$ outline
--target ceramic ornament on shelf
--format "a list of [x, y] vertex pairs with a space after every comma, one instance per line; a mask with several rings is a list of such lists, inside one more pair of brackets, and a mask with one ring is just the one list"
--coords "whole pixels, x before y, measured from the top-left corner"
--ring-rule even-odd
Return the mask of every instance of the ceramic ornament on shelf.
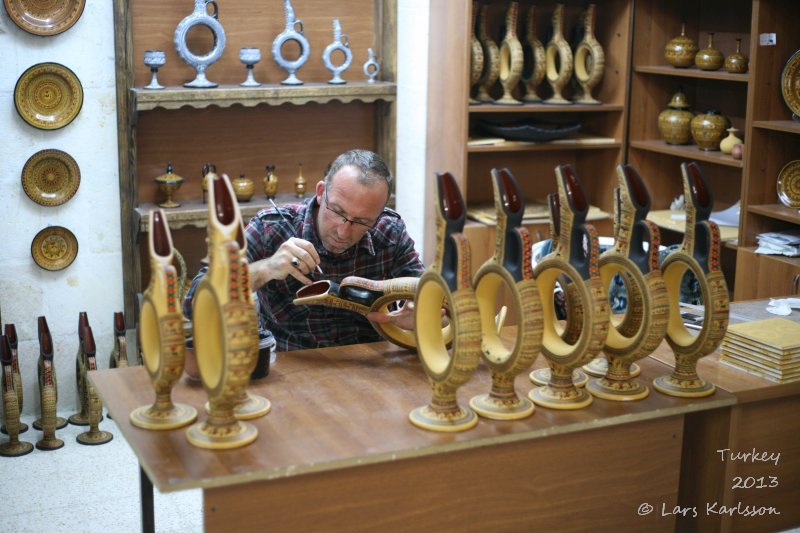
[[695, 115], [689, 110], [690, 106], [684, 94], [680, 88], [672, 97], [667, 108], [659, 113], [658, 118], [657, 126], [661, 136], [667, 144], [680, 145], [688, 144], [691, 139], [691, 122]]
[[552, 19], [552, 36], [546, 47], [546, 77], [553, 91], [553, 95], [543, 102], [547, 104], [557, 104], [562, 105], [573, 103], [565, 99], [562, 92], [572, 77], [574, 66], [572, 50], [564, 36], [563, 29], [564, 23], [563, 4], [556, 4]]
[[580, 93], [573, 99], [574, 103], [595, 105], [602, 103], [592, 97], [591, 92], [601, 81], [604, 73], [605, 59], [603, 48], [595, 37], [596, 9], [596, 4], [589, 4], [582, 17], [584, 37], [576, 48], [574, 60], [574, 74], [580, 88]]
[[232, 180], [232, 184], [237, 200], [241, 202], [249, 202], [252, 198], [255, 192], [255, 186], [253, 181], [245, 176], [246, 175], [241, 173], [239, 177]]
[[[294, 10], [291, 4], [290, 0], [284, 0], [285, 14], [285, 29], [277, 36], [272, 45], [272, 55], [275, 62], [289, 74], [287, 78], [280, 83], [286, 85], [301, 85], [303, 82], [296, 77], [296, 72], [305, 64], [308, 59], [310, 51], [310, 45], [303, 33], [304, 29], [302, 21], [296, 18]], [[282, 47], [287, 41], [292, 41], [296, 42], [300, 49], [300, 53], [297, 59], [293, 61], [289, 61], [284, 58], [282, 54]]]
[[32, 451], [34, 447], [31, 443], [19, 440], [20, 428], [20, 408], [15, 387], [11, 354], [11, 349], [6, 335], [1, 335], [0, 340], [0, 365], [2, 389], [3, 414], [9, 440], [0, 444], [0, 456], [9, 457], [15, 457], [25, 455]]
[[[330, 84], [346, 84], [345, 80], [341, 78], [341, 74], [348, 69], [352, 61], [352, 53], [349, 47], [349, 37], [342, 32], [340, 23], [338, 19], [333, 19], [333, 42], [327, 45], [322, 56], [323, 62], [326, 68], [333, 73], [333, 77], [327, 82]], [[341, 52], [344, 56], [344, 60], [341, 65], [335, 66], [332, 61], [332, 54], [337, 51]]]
[[536, 36], [536, 27], [535, 6], [531, 5], [528, 10], [525, 22], [525, 40], [522, 45], [524, 63], [522, 77], [525, 89], [525, 94], [522, 99], [525, 102], [541, 102], [541, 99], [536, 92], [544, 79], [546, 71], [546, 55], [544, 46]]
[[685, 68], [694, 65], [695, 57], [698, 50], [698, 46], [692, 38], [686, 35], [686, 23], [681, 23], [681, 33], [666, 44], [665, 49], [665, 59], [672, 66], [680, 68]]
[[[216, 0], [194, 0], [194, 11], [182, 20], [176, 28], [174, 35], [174, 43], [177, 53], [182, 59], [196, 70], [196, 78], [192, 81], [184, 84], [185, 87], [198, 88], [212, 88], [219, 85], [207, 79], [206, 74], [207, 68], [221, 58], [226, 44], [226, 37], [225, 32], [218, 19], [218, 6]], [[211, 32], [214, 39], [213, 45], [210, 51], [203, 55], [196, 55], [188, 47], [187, 40], [189, 31], [196, 26], [206, 26]], [[210, 3], [213, 7], [213, 14], [209, 15], [206, 8]]]
[[[478, 11], [478, 2], [474, 0], [472, 4], [471, 17], [470, 48], [470, 92], [477, 85], [481, 78], [484, 67], [484, 54], [482, 46], [475, 33], [475, 29]], [[479, 103], [478, 101], [470, 96], [469, 104], [474, 104]]]
[[725, 58], [724, 65], [725, 71], [732, 73], [746, 73], [748, 70], [749, 62], [746, 56], [743, 55], [741, 51], [742, 38], [736, 38], [736, 51]]
[[146, 50], [144, 53], [144, 64], [151, 70], [151, 80], [149, 84], [143, 87], [144, 89], [153, 90], [158, 90], [166, 88], [158, 82], [157, 75], [159, 68], [165, 65], [166, 61], [166, 56], [164, 50]]
[[518, 38], [516, 29], [519, 9], [519, 2], [511, 2], [506, 14], [505, 25], [505, 35], [501, 44], [499, 60], [499, 80], [503, 90], [503, 95], [495, 103], [503, 105], [522, 105], [521, 101], [517, 100], [512, 93], [517, 86], [521, 78], [524, 63], [522, 46]]
[[275, 172], [275, 165], [269, 164], [265, 166], [266, 173], [263, 179], [264, 194], [268, 199], [273, 200], [277, 193], [279, 183], [279, 179]]
[[307, 180], [303, 175], [302, 168], [302, 164], [298, 164], [298, 175], [294, 181], [294, 185], [295, 193], [298, 198], [304, 198], [307, 188]]
[[[52, 352], [52, 339], [46, 319], [43, 315], [37, 318], [38, 337], [40, 346], [40, 353], [36, 368], [42, 368], [44, 365], [44, 356], [47, 351]], [[56, 416], [55, 421], [55, 429], [63, 429], [68, 423], [67, 419]], [[58, 396], [57, 381], [55, 373], [55, 366], [52, 366], [52, 377], [55, 394], [55, 400], [57, 404]], [[42, 417], [35, 419], [32, 424], [33, 428], [40, 431], [44, 431]], [[46, 336], [49, 341], [48, 351], [43, 349], [42, 340]]]
[[368, 48], [368, 60], [364, 63], [363, 67], [363, 71], [364, 75], [368, 77], [368, 83], [375, 83], [379, 74], [380, 70], [380, 66], [376, 59], [372, 48]]
[[92, 383], [88, 378], [88, 372], [97, 370], [96, 357], [96, 348], [91, 327], [87, 326], [84, 332], [84, 357], [85, 361], [83, 378], [87, 403], [89, 429], [75, 437], [78, 443], [86, 445], [98, 445], [108, 443], [113, 439], [113, 435], [107, 431], [103, 431], [99, 429], [99, 423], [102, 418], [102, 403]]
[[702, 70], [712, 71], [717, 70], [723, 66], [724, 60], [723, 54], [718, 50], [714, 48], [714, 32], [709, 32], [708, 35], [707, 47], [698, 51], [695, 57], [695, 65]]
[[[4, 330], [5, 335], [8, 340], [10, 351], [12, 375], [14, 381], [13, 386], [17, 396], [17, 405], [20, 412], [22, 412], [24, 400], [23, 383], [19, 367], [18, 354], [18, 343], [16, 329], [14, 324], [6, 324]], [[24, 423], [20, 422], [18, 428], [18, 433], [25, 433], [28, 429], [28, 425]], [[9, 434], [4, 423], [0, 428], [0, 433]]]
[[239, 58], [242, 63], [245, 64], [247, 72], [246, 80], [239, 85], [243, 87], [257, 87], [263, 85], [254, 79], [253, 70], [254, 66], [261, 60], [261, 51], [257, 48], [245, 47], [240, 49]]
[[123, 368], [128, 367], [126, 328], [124, 316], [122, 312], [115, 312], [113, 321], [114, 341], [114, 345], [109, 360], [109, 368]]
[[[58, 397], [56, 376], [53, 358], [54, 353], [51, 335], [45, 321], [44, 326], [40, 328], [39, 342], [40, 354], [37, 367], [40, 402], [40, 428], [43, 433], [42, 438], [36, 444], [37, 449], [50, 451], [59, 449], [64, 446], [64, 441], [56, 437], [57, 421], [57, 401]], [[44, 321], [44, 316], [39, 318]]]
[[164, 202], [157, 204], [161, 207], [168, 208], [175, 208], [180, 206], [181, 204], [173, 200], [173, 196], [181, 186], [184, 180], [184, 178], [174, 173], [172, 164], [170, 160], [167, 165], [165, 173], [154, 178], [154, 180], [158, 185], [160, 190], [165, 194], [166, 198]]
[[489, 14], [489, 5], [483, 4], [480, 6], [478, 22], [478, 38], [483, 49], [483, 55], [484, 59], [483, 72], [478, 84], [479, 89], [476, 98], [477, 101], [482, 103], [494, 101], [489, 92], [498, 80], [500, 68], [499, 47], [489, 35], [487, 27]]
[[85, 426], [89, 424], [88, 399], [86, 392], [86, 378], [85, 339], [84, 335], [89, 325], [88, 316], [86, 312], [79, 312], [78, 336], [79, 344], [76, 356], [76, 389], [78, 393], [80, 407], [79, 412], [74, 414], [69, 417], [69, 423], [79, 426]]

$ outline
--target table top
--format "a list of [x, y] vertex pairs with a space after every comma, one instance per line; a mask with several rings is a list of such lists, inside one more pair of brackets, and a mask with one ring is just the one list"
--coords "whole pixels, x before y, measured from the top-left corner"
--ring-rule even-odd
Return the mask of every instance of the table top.
[[[681, 233], [685, 231], [685, 210], [654, 210], [649, 212], [647, 218], [660, 227]], [[720, 237], [722, 241], [727, 241], [737, 239], [738, 235], [738, 226], [727, 226], [719, 225]]]
[[[408, 421], [409, 411], [431, 401], [430, 385], [416, 354], [384, 342], [367, 344], [280, 353], [267, 378], [251, 383], [249, 391], [269, 398], [274, 407], [267, 416], [251, 421], [260, 431], [256, 442], [237, 450], [211, 451], [193, 447], [186, 439], [185, 428], [166, 431], [149, 431], [132, 426], [128, 416], [133, 409], [154, 402], [154, 392], [144, 366], [93, 371], [89, 375], [101, 398], [153, 484], [162, 492], [196, 488], [208, 488], [430, 455], [469, 448], [551, 436], [729, 406], [736, 402], [735, 396], [719, 387], [713, 397], [682, 400], [653, 391], [646, 399], [632, 402], [616, 402], [595, 398], [591, 406], [570, 412], [537, 407], [532, 417], [517, 421], [495, 421], [481, 418], [475, 428], [459, 433], [438, 433], [417, 428]], [[189, 382], [184, 376], [173, 390], [173, 400], [195, 406], [202, 420], [207, 396], [202, 385]], [[458, 401], [465, 406], [472, 396], [489, 391], [491, 380], [487, 369], [482, 363], [470, 381], [458, 390]], [[670, 367], [650, 356], [638, 362], [643, 371], [639, 379], [650, 386], [654, 378], [672, 372]], [[533, 387], [526, 372], [516, 378], [517, 391], [525, 396]], [[773, 385], [764, 380], [726, 368], [719, 371], [736, 373], [754, 387]], [[539, 356], [533, 368], [545, 367], [547, 361]], [[659, 350], [668, 351], [665, 343]]]

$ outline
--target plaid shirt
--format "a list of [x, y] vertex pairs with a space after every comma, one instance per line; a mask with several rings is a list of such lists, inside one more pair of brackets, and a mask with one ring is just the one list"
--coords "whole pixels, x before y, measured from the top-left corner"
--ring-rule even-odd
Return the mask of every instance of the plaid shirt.
[[[250, 262], [272, 257], [283, 242], [294, 236], [310, 241], [318, 251], [324, 276], [315, 271], [307, 275], [314, 281], [324, 279], [339, 283], [347, 276], [358, 276], [374, 280], [381, 280], [407, 276], [418, 277], [423, 273], [424, 267], [400, 216], [390, 209], [385, 208], [375, 227], [367, 232], [357, 244], [341, 254], [335, 255], [325, 249], [317, 232], [314, 217], [315, 209], [319, 207], [314, 196], [303, 204], [280, 206], [280, 213], [274, 208], [263, 209], [247, 224], [246, 233], [248, 244], [247, 255]], [[366, 318], [349, 311], [321, 306], [296, 306], [292, 303], [296, 292], [304, 285], [289, 275], [285, 280], [272, 280], [257, 291], [261, 327], [271, 331], [277, 342], [277, 351], [344, 345], [376, 341], [382, 339]], [[191, 318], [191, 303], [197, 283], [205, 272], [203, 268], [194, 279], [184, 301], [184, 313]]]

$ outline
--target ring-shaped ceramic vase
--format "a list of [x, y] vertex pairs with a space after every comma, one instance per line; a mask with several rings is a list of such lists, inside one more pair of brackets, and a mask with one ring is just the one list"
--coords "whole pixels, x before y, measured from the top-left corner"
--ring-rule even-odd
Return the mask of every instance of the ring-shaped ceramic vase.
[[77, 435], [76, 440], [78, 443], [86, 445], [99, 445], [109, 442], [113, 439], [113, 435], [107, 431], [103, 431], [99, 429], [99, 423], [102, 418], [102, 403], [95, 389], [88, 377], [88, 372], [97, 370], [96, 357], [96, 347], [91, 327], [87, 326], [83, 334], [84, 344], [85, 372], [84, 380], [86, 391], [88, 405], [87, 406], [89, 424], [89, 429]]
[[57, 421], [57, 387], [53, 357], [54, 353], [52, 339], [48, 330], [39, 337], [40, 355], [37, 365], [37, 369], [40, 401], [40, 426], [43, 433], [42, 438], [36, 442], [36, 449], [50, 451], [59, 449], [64, 446], [64, 441], [56, 437]]
[[[451, 173], [437, 174], [436, 257], [419, 280], [415, 300], [415, 337], [419, 356], [432, 388], [432, 399], [429, 404], [415, 409], [408, 415], [411, 423], [421, 428], [435, 431], [450, 432], [470, 429], [477, 424], [477, 416], [470, 408], [459, 405], [456, 396], [457, 389], [469, 380], [479, 364], [481, 345], [480, 313], [471, 281], [471, 251], [468, 239], [462, 232], [466, 216], [466, 208], [457, 183]], [[453, 333], [452, 347], [449, 351], [441, 323], [443, 306], [448, 310]]]
[[499, 48], [493, 39], [489, 36], [487, 28], [489, 12], [489, 5], [481, 4], [478, 21], [478, 38], [482, 47], [484, 60], [482, 74], [478, 84], [479, 89], [476, 98], [477, 101], [483, 103], [489, 103], [494, 101], [490, 94], [491, 89], [493, 88], [498, 79], [500, 70], [500, 55]]
[[68, 418], [69, 423], [78, 426], [85, 426], [89, 424], [88, 417], [87, 400], [85, 384], [85, 373], [84, 340], [83, 336], [85, 328], [89, 326], [88, 316], [86, 312], [79, 312], [78, 336], [79, 344], [76, 356], [75, 374], [76, 378], [76, 389], [78, 394], [80, 410]]
[[592, 380], [587, 386], [587, 390], [596, 397], [618, 401], [641, 400], [649, 395], [649, 388], [632, 378], [630, 368], [632, 363], [652, 353], [662, 343], [666, 330], [669, 312], [669, 305], [666, 288], [658, 265], [659, 257], [660, 234], [656, 225], [646, 219], [651, 204], [649, 195], [643, 181], [631, 165], [618, 165], [617, 172], [619, 187], [615, 189], [614, 247], [603, 253], [599, 258], [600, 276], [604, 287], [608, 287], [617, 273], [623, 278], [628, 294], [628, 306], [623, 317], [611, 317], [611, 326], [603, 349], [607, 358], [607, 371], [604, 377]]
[[380, 72], [380, 66], [376, 58], [372, 48], [368, 48], [368, 57], [367, 61], [363, 64], [362, 70], [364, 74], [368, 79], [367, 83], [371, 84], [375, 83]]
[[536, 36], [536, 29], [535, 6], [531, 5], [528, 10], [525, 23], [525, 40], [523, 44], [523, 61], [524, 59], [522, 78], [525, 88], [525, 93], [522, 99], [525, 102], [541, 102], [542, 98], [537, 95], [538, 88], [544, 79], [546, 71], [546, 54], [544, 46]]
[[[686, 208], [686, 223], [684, 237], [681, 247], [671, 253], [664, 259], [661, 268], [669, 299], [669, 316], [666, 338], [675, 355], [675, 368], [671, 375], [658, 377], [654, 381], [654, 386], [658, 391], [668, 395], [680, 397], [704, 397], [714, 394], [715, 386], [699, 377], [696, 370], [697, 361], [702, 357], [711, 353], [719, 346], [727, 330], [729, 314], [729, 298], [727, 286], [720, 265], [720, 235], [718, 225], [708, 219], [713, 208], [713, 197], [705, 177], [697, 163], [684, 163], [681, 167]], [[683, 323], [680, 313], [680, 284], [686, 272], [692, 272], [698, 281], [702, 297], [704, 311], [702, 327], [696, 335], [689, 332]]]
[[33, 450], [33, 444], [19, 440], [20, 426], [20, 412], [13, 374], [13, 366], [10, 346], [6, 335], [1, 335], [0, 340], [0, 366], [2, 373], [0, 380], [2, 384], [2, 395], [4, 419], [9, 441], [0, 444], [0, 456], [13, 457], [25, 455]]
[[[5, 334], [8, 339], [10, 349], [12, 369], [12, 373], [14, 382], [14, 387], [17, 397], [17, 405], [21, 413], [24, 405], [23, 382], [19, 368], [18, 355], [18, 341], [15, 326], [14, 324], [6, 324], [4, 330]], [[27, 424], [20, 422], [18, 429], [19, 434], [23, 433], [29, 429]], [[6, 427], [3, 424], [0, 428], [1, 433], [8, 434]]]
[[114, 345], [109, 360], [109, 368], [123, 368], [128, 367], [126, 331], [126, 326], [123, 312], [115, 312], [113, 321], [114, 337]]
[[[38, 337], [40, 345], [40, 354], [37, 363], [37, 374], [38, 372], [38, 367], [43, 365], [43, 353], [41, 349], [42, 338], [46, 336], [50, 339], [50, 344], [52, 347], [52, 339], [46, 319], [44, 316], [38, 316], [37, 323]], [[58, 395], [58, 385], [56, 375], [56, 366], [52, 365], [53, 381], [53, 389], [55, 393], [55, 400], [57, 405]], [[68, 420], [64, 418], [56, 416], [55, 422], [56, 424], [55, 428], [56, 430], [64, 428], [68, 424]], [[35, 419], [32, 424], [33, 428], [43, 432], [42, 417]]]
[[196, 420], [197, 412], [193, 406], [172, 402], [171, 392], [174, 385], [182, 375], [185, 358], [185, 347], [177, 270], [173, 264], [174, 249], [167, 219], [162, 209], [150, 211], [148, 239], [151, 276], [141, 304], [139, 332], [139, 343], [146, 368], [155, 391], [155, 402], [151, 405], [141, 406], [130, 413], [131, 424], [144, 429], [157, 430], [168, 430], [188, 425]]
[[[325, 67], [332, 72], [333, 76], [328, 82], [330, 84], [346, 84], [345, 80], [341, 78], [341, 73], [348, 69], [352, 61], [352, 53], [349, 47], [349, 39], [347, 35], [342, 33], [340, 23], [338, 19], [333, 19], [333, 32], [334, 36], [333, 40], [325, 49], [322, 56]], [[332, 65], [331, 56], [335, 51], [340, 51], [344, 56], [344, 60], [342, 64], [338, 66]]]
[[[207, 68], [221, 58], [226, 44], [226, 36], [223, 28], [218, 19], [218, 6], [215, 0], [194, 0], [194, 11], [182, 20], [176, 28], [174, 35], [174, 45], [179, 56], [188, 64], [196, 69], [196, 77], [193, 81], [185, 83], [184, 87], [197, 88], [216, 88], [218, 84], [208, 80], [205, 73]], [[201, 56], [196, 55], [188, 48], [187, 39], [189, 31], [196, 26], [206, 26], [215, 38], [211, 51]], [[209, 3], [214, 7], [213, 15], [209, 15], [206, 10]]]
[[[512, 173], [506, 168], [491, 170], [495, 205], [497, 214], [496, 241], [494, 255], [478, 269], [473, 282], [480, 313], [482, 337], [481, 346], [483, 360], [489, 369], [492, 377], [491, 392], [473, 397], [470, 401], [470, 406], [476, 413], [487, 418], [502, 420], [520, 419], [531, 415], [534, 411], [534, 405], [529, 399], [518, 395], [515, 389], [515, 378], [530, 367], [540, 352], [542, 333], [542, 307], [532, 269], [531, 252], [533, 241], [528, 231], [522, 224], [525, 208], [524, 198]], [[503, 292], [504, 285], [510, 295], [510, 305], [519, 321], [513, 349], [506, 348], [496, 327], [497, 320], [495, 311], [499, 294]]]
[[[285, 14], [285, 29], [274, 40], [272, 46], [272, 54], [274, 61], [290, 75], [280, 83], [286, 85], [300, 85], [304, 82], [296, 77], [296, 72], [307, 62], [310, 52], [310, 45], [307, 39], [304, 35], [304, 29], [302, 21], [296, 18], [294, 10], [291, 4], [290, 0], [284, 0]], [[289, 61], [284, 58], [282, 52], [282, 46], [288, 41], [295, 41], [300, 49], [300, 55], [293, 61]]]
[[192, 426], [186, 432], [189, 442], [194, 446], [211, 449], [230, 449], [244, 446], [254, 441], [258, 434], [256, 426], [236, 419], [235, 409], [245, 395], [250, 376], [257, 362], [258, 350], [258, 322], [249, 285], [248, 262], [242, 255], [244, 240], [241, 215], [230, 180], [224, 173], [209, 182], [208, 221], [208, 271], [199, 284], [193, 300], [193, 327], [195, 351], [203, 385], [209, 398], [207, 419]]
[[[543, 258], [533, 270], [543, 307], [543, 328], [542, 351], [550, 368], [550, 380], [547, 385], [533, 389], [528, 395], [537, 405], [557, 409], [577, 409], [591, 405], [592, 396], [583, 389], [575, 388], [572, 377], [573, 371], [596, 356], [602, 348], [607, 337], [609, 322], [608, 297], [599, 276], [598, 243], [596, 229], [585, 222], [589, 206], [582, 184], [570, 165], [559, 165], [555, 169], [559, 193], [549, 195], [553, 233], [558, 236], [554, 244], [554, 251]], [[569, 323], [571, 313], [577, 315], [574, 333], [558, 329], [553, 296], [557, 281], [564, 283], [564, 275], [569, 279], [568, 288], [575, 293], [570, 299], [575, 305], [567, 308]]]
[[604, 72], [605, 58], [603, 49], [595, 36], [596, 12], [596, 4], [589, 4], [583, 16], [584, 36], [575, 51], [574, 62], [574, 74], [580, 88], [580, 92], [572, 101], [577, 104], [598, 105], [602, 103], [591, 96], [591, 90], [597, 86], [602, 79]]
[[517, 24], [519, 8], [519, 2], [511, 2], [506, 14], [505, 25], [505, 35], [500, 47], [499, 70], [499, 78], [500, 84], [503, 89], [503, 95], [494, 103], [502, 105], [522, 105], [521, 101], [516, 99], [512, 94], [521, 79], [524, 63], [522, 46], [517, 36]]
[[561, 93], [572, 77], [574, 64], [572, 51], [563, 33], [563, 4], [557, 4], [552, 17], [553, 33], [551, 38], [546, 47], [546, 77], [553, 91], [553, 95], [542, 103], [559, 105], [572, 104]]
[[[470, 92], [477, 85], [481, 78], [484, 67], [484, 55], [483, 48], [475, 33], [478, 9], [478, 5], [477, 1], [473, 1], [472, 5], [471, 18], [470, 49]], [[474, 104], [479, 103], [478, 100], [470, 96], [469, 103]]]

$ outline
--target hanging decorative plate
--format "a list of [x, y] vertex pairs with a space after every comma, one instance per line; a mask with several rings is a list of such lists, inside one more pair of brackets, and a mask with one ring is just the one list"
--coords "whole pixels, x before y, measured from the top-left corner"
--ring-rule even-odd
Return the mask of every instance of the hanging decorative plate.
[[28, 159], [23, 168], [21, 177], [23, 189], [28, 197], [35, 202], [44, 206], [56, 206], [64, 204], [74, 196], [80, 184], [80, 170], [75, 160], [68, 153], [55, 149], [48, 149], [37, 152]]
[[777, 191], [779, 200], [788, 207], [795, 208], [800, 208], [800, 160], [794, 160], [785, 165], [778, 174], [777, 183]]
[[86, 0], [4, 0], [4, 4], [11, 20], [22, 29], [31, 34], [42, 36], [52, 36], [63, 32], [72, 27], [82, 15]]
[[31, 254], [37, 265], [46, 270], [54, 271], [61, 270], [69, 266], [76, 258], [78, 251], [78, 243], [74, 234], [69, 230], [60, 226], [51, 226], [41, 230], [34, 238], [31, 245]]
[[40, 129], [47, 130], [59, 129], [71, 123], [78, 114], [82, 106], [83, 100], [83, 90], [80, 82], [76, 75], [65, 66], [55, 63], [40, 63], [30, 67], [21, 75], [17, 82], [14, 93], [15, 106], [21, 117], [30, 125]]
[[781, 79], [781, 89], [784, 100], [796, 119], [800, 117], [800, 50], [797, 50], [788, 60], [782, 72]]

